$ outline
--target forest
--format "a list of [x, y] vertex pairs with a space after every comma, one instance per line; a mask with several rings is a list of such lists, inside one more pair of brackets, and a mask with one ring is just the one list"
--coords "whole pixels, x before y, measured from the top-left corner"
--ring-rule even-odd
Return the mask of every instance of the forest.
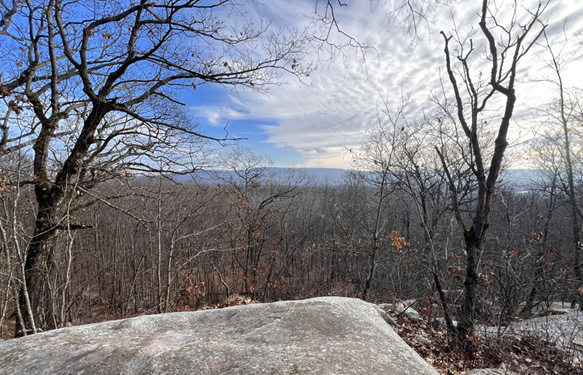
[[[75, 199], [68, 208], [72, 222], [64, 221], [50, 244], [52, 256], [44, 261], [43, 303], [47, 307], [41, 321], [53, 328], [154, 313], [192, 310], [225, 303], [235, 295], [261, 302], [329, 295], [352, 296], [378, 302], [406, 299], [433, 300], [430, 308], [440, 311], [433, 278], [437, 273], [443, 289], [451, 292], [454, 309], [462, 295], [465, 254], [463, 238], [457, 229], [444, 170], [372, 172], [347, 171], [340, 184], [311, 183], [299, 169], [273, 173], [248, 149], [239, 148], [232, 153], [234, 173], [217, 175], [217, 183], [198, 183], [196, 176], [171, 181], [167, 176], [129, 177], [103, 183], [90, 192], [77, 191]], [[580, 282], [573, 270], [577, 254], [571, 209], [564, 183], [566, 175], [562, 169], [532, 171], [531, 189], [523, 191], [502, 183], [493, 202], [492, 223], [479, 273], [480, 321], [503, 322], [556, 301], [576, 302]], [[34, 191], [8, 184], [19, 177], [8, 175], [3, 183], [2, 210], [3, 259], [2, 264], [2, 331], [4, 339], [14, 334], [14, 296], [20, 271], [19, 253], [34, 223]], [[471, 178], [460, 173], [457, 179], [465, 190], [462, 212], [473, 203]], [[14, 162], [12, 170], [25, 169]], [[581, 181], [576, 186], [580, 198]]]
[[[263, 302], [331, 295], [354, 297], [376, 302], [422, 300], [424, 314], [443, 317], [449, 332], [468, 345], [475, 324], [501, 325], [559, 302], [582, 307], [583, 281], [581, 236], [583, 173], [583, 109], [581, 88], [569, 86], [564, 66], [580, 63], [580, 40], [572, 51], [564, 47], [579, 36], [563, 35], [563, 44], [548, 32], [547, 1], [526, 9], [515, 5], [507, 15], [489, 1], [483, 0], [468, 35], [462, 27], [439, 34], [443, 45], [441, 86], [429, 94], [430, 110], [415, 113], [414, 104], [402, 92], [377, 107], [364, 144], [349, 150], [353, 163], [340, 182], [311, 179], [301, 167], [274, 171], [268, 156], [257, 152], [235, 137], [207, 135], [191, 121], [179, 93], [207, 84], [262, 92], [286, 75], [305, 80], [316, 68], [308, 58], [314, 50], [335, 53], [368, 48], [344, 30], [336, 12], [347, 5], [340, 1], [317, 1], [313, 22], [305, 29], [274, 29], [262, 18], [242, 24], [232, 20], [246, 5], [237, 1], [159, 1], [1, 1], [0, 148], [0, 335], [5, 339], [58, 328], [132, 316], [226, 306], [238, 300]], [[518, 146], [509, 143], [526, 62], [536, 54], [551, 72], [544, 80], [553, 90], [553, 99], [534, 111], [538, 125], [536, 134]], [[415, 34], [436, 6], [449, 6], [449, 2], [407, 1], [394, 13]], [[528, 164], [529, 170], [518, 184], [504, 172]]]

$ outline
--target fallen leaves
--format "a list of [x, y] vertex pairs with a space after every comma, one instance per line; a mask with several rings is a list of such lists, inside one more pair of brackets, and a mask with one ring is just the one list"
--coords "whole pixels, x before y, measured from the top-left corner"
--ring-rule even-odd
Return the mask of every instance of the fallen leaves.
[[[514, 335], [502, 338], [486, 337], [474, 331], [472, 339], [474, 350], [470, 355], [464, 353], [458, 341], [448, 334], [444, 323], [430, 318], [429, 308], [419, 308], [425, 318], [419, 322], [411, 320], [407, 316], [385, 306], [384, 310], [398, 323], [395, 329], [398, 334], [432, 366], [442, 375], [464, 375], [468, 370], [479, 368], [498, 368], [504, 373], [511, 373], [535, 375], [554, 375], [583, 374], [583, 364], [573, 359], [556, 346], [549, 344], [538, 338], [529, 336], [521, 337]], [[579, 290], [583, 294], [583, 284]]]

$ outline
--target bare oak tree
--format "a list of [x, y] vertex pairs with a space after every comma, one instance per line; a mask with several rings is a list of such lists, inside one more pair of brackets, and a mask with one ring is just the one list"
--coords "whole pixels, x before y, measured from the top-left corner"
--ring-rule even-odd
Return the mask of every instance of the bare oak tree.
[[132, 171], [156, 171], [158, 165], [165, 165], [165, 170], [184, 170], [197, 164], [190, 149], [192, 141], [209, 138], [193, 127], [186, 116], [180, 116], [177, 90], [190, 87], [194, 95], [201, 85], [214, 84], [260, 90], [277, 79], [280, 72], [286, 71], [299, 76], [307, 72], [300, 61], [305, 50], [306, 36], [300, 32], [283, 29], [273, 30], [267, 20], [246, 20], [245, 3], [228, 0], [201, 1], [197, 0], [133, 1], [85, 1], [38, 0], [2, 2], [0, 8], [3, 18], [0, 25], [1, 63], [5, 69], [0, 78], [0, 94], [3, 101], [0, 117], [0, 154], [13, 153], [31, 146], [34, 152], [32, 176], [22, 183], [33, 184], [37, 206], [34, 230], [26, 251], [26, 261], [18, 301], [26, 318], [25, 327], [20, 327], [20, 335], [48, 328], [47, 315], [49, 307], [43, 300], [44, 274], [53, 254], [50, 241], [63, 226], [64, 202], [101, 181]]

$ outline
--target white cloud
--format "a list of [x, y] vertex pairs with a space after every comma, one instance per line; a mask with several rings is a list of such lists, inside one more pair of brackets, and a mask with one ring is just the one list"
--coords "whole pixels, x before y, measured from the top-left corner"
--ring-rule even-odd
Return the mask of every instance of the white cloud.
[[[231, 119], [259, 119], [272, 125], [261, 126], [267, 137], [267, 141], [282, 147], [299, 151], [304, 155], [306, 167], [351, 167], [351, 158], [346, 148], [356, 148], [367, 139], [367, 130], [376, 123], [375, 108], [384, 96], [398, 104], [402, 93], [409, 93], [414, 101], [413, 110], [421, 115], [423, 107], [430, 105], [426, 100], [430, 90], [439, 90], [439, 75], [444, 69], [443, 39], [439, 34], [439, 30], [452, 31], [452, 13], [459, 27], [465, 22], [465, 30], [478, 29], [479, 2], [464, 1], [452, 9], [443, 8], [431, 14], [433, 18], [423, 39], [411, 49], [411, 37], [403, 33], [402, 27], [389, 18], [390, 9], [388, 2], [378, 3], [372, 12], [368, 1], [351, 1], [348, 7], [336, 8], [340, 24], [348, 34], [375, 48], [367, 52], [366, 64], [361, 65], [358, 50], [344, 49], [347, 59], [325, 64], [311, 76], [308, 87], [292, 80], [287, 84], [271, 88], [268, 96], [244, 91], [231, 97], [231, 107], [202, 107], [197, 109], [210, 123], [219, 125]], [[314, 4], [310, 2], [270, 1], [266, 7], [277, 22], [301, 26], [307, 24], [305, 14], [309, 14]], [[564, 2], [553, 1], [547, 13], [549, 22], [569, 18], [569, 27], [580, 32], [583, 16], [583, 1]], [[528, 113], [529, 109], [548, 100], [548, 85], [542, 86], [524, 82], [519, 92], [519, 103], [516, 109], [517, 119]], [[544, 64], [533, 56], [529, 56], [531, 63], [522, 67], [531, 77], [540, 73]], [[552, 40], [560, 40], [562, 27], [553, 24], [550, 32]], [[502, 18], [510, 16], [507, 8], [499, 10], [498, 16]], [[581, 62], [572, 63], [572, 71], [580, 71]], [[570, 83], [580, 79], [578, 75], [570, 74]]]
[[193, 115], [199, 118], [204, 118], [210, 124], [214, 126], [218, 126], [223, 127], [230, 120], [236, 120], [243, 119], [248, 117], [248, 115], [230, 106], [206, 105], [201, 105], [199, 106], [193, 106], [190, 108]]

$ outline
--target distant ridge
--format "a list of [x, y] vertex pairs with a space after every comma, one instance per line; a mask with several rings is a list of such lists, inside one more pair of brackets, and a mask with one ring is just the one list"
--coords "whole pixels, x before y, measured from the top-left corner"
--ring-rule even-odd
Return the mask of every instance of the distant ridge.
[[[310, 186], [320, 186], [324, 185], [339, 186], [343, 184], [347, 174], [354, 170], [334, 168], [306, 168], [300, 167], [296, 168], [266, 167], [262, 178], [266, 182], [270, 180], [286, 183], [291, 171], [296, 172], [296, 177], [300, 174], [304, 174], [305, 178], [303, 183]], [[516, 191], [525, 192], [536, 190], [535, 183], [539, 171], [532, 169], [509, 169], [501, 172], [497, 187], [502, 189], [502, 187]], [[227, 182], [238, 178], [234, 171], [230, 170], [225, 170], [217, 169], [215, 170], [204, 170], [198, 171], [193, 175], [176, 176], [175, 179], [183, 182], [194, 181], [205, 184], [214, 184]]]
[[[305, 184], [314, 186], [323, 185], [338, 185], [342, 184], [344, 177], [349, 170], [333, 168], [304, 168], [300, 167], [296, 168], [266, 167], [263, 176], [264, 180], [280, 179], [282, 183], [292, 170], [300, 174], [305, 174]], [[231, 170], [225, 170], [217, 169], [215, 170], [205, 170], [196, 172], [194, 178], [198, 183], [219, 183], [233, 179], [237, 179], [235, 172]], [[191, 180], [192, 177], [183, 176], [177, 178], [180, 180]]]

